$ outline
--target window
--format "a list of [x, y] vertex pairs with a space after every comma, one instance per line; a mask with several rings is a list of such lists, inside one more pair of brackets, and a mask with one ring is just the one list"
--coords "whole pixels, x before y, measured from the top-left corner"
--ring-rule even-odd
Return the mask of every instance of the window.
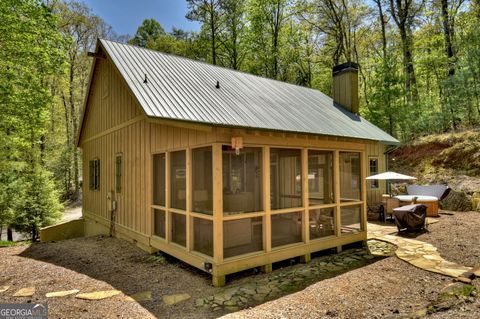
[[290, 149], [272, 148], [270, 152], [270, 160], [271, 206], [272, 210], [279, 209], [297, 207], [302, 207], [302, 185], [301, 150], [297, 149]]
[[361, 199], [361, 185], [360, 162], [360, 153], [354, 152], [340, 152], [339, 156], [340, 164], [340, 198], [341, 202], [358, 201]]
[[213, 213], [212, 205], [213, 191], [213, 180], [212, 157], [212, 147], [204, 147], [206, 148], [192, 149], [192, 185], [193, 189], [192, 198], [193, 202], [192, 210], [196, 212], [212, 215]]
[[153, 155], [153, 204], [165, 207], [165, 191], [166, 187], [165, 174], [166, 170], [165, 169], [165, 154], [164, 153], [158, 154]]
[[186, 210], [186, 151], [178, 151], [170, 153], [170, 192], [171, 190], [170, 199], [170, 206], [177, 209]]
[[228, 146], [222, 146], [223, 186], [223, 209], [225, 215], [229, 215], [250, 212], [262, 211], [263, 207], [262, 158], [262, 149], [249, 147], [241, 149], [239, 154], [236, 154], [234, 149], [232, 149]]
[[92, 190], [99, 190], [100, 188], [100, 160], [98, 159], [94, 159], [89, 161], [89, 189]]
[[122, 189], [122, 154], [117, 154], [115, 158], [115, 187], [116, 193], [121, 193]]
[[313, 206], [314, 205], [329, 204], [334, 202], [333, 171], [333, 152], [327, 151], [308, 150], [308, 181], [309, 205]]
[[[369, 161], [369, 175], [374, 175], [378, 174], [378, 158], [370, 158]], [[379, 181], [377, 180], [370, 180], [370, 188], [374, 189], [378, 189], [379, 187]]]

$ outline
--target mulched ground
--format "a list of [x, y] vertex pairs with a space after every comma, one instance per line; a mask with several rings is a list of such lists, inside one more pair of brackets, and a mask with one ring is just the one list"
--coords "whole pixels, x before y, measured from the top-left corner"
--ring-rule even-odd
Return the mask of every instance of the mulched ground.
[[[224, 314], [194, 307], [194, 299], [215, 293], [216, 289], [212, 287], [210, 277], [174, 259], [167, 259], [166, 263], [151, 260], [150, 256], [131, 244], [117, 239], [93, 237], [46, 244], [0, 248], [0, 286], [11, 285], [10, 290], [0, 294], [0, 303], [46, 302], [45, 293], [58, 290], [79, 289], [83, 292], [114, 289], [120, 290], [126, 295], [148, 290], [152, 290], [153, 300], [139, 303], [122, 301], [122, 295], [100, 301], [88, 301], [76, 299], [72, 296], [48, 299], [50, 318], [146, 318], [150, 317], [171, 318], [210, 318]], [[301, 291], [238, 313], [230, 314], [231, 317], [252, 318], [409, 318], [418, 311], [422, 311], [431, 303], [436, 300], [446, 285], [452, 282], [450, 278], [420, 270], [393, 256], [314, 284]], [[480, 213], [458, 213], [454, 215], [442, 215], [439, 223], [430, 226], [430, 233], [419, 235], [418, 239], [433, 243], [446, 259], [470, 266], [480, 264]], [[480, 297], [468, 298], [440, 312], [429, 314], [427, 318], [480, 318]], [[191, 300], [168, 307], [161, 301], [164, 294], [186, 293], [192, 296]], [[10, 297], [17, 289], [34, 285], [37, 290], [32, 298], [16, 298]], [[248, 279], [233, 276], [229, 284], [234, 284]], [[480, 279], [475, 279], [473, 283], [480, 292]]]

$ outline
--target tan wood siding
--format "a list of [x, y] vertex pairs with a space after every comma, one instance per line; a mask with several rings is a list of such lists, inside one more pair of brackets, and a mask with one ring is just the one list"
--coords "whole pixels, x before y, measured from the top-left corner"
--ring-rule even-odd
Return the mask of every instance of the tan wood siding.
[[122, 191], [118, 194], [114, 194], [114, 198], [117, 202], [117, 210], [116, 219], [117, 223], [124, 226], [148, 235], [151, 233], [147, 223], [150, 219], [147, 214], [149, 210], [147, 187], [147, 178], [149, 173], [147, 169], [148, 162], [145, 144], [145, 133], [149, 124], [144, 121], [140, 121], [129, 126], [118, 130], [112, 133], [89, 142], [83, 145], [83, 164], [84, 178], [88, 179], [89, 161], [94, 158], [100, 159], [100, 190], [96, 191], [88, 189], [88, 180], [84, 181], [83, 196], [84, 196], [83, 209], [106, 219], [110, 219], [107, 197], [108, 192], [115, 192], [115, 155], [122, 152]]
[[[385, 156], [386, 146], [380, 143], [367, 143], [366, 146], [366, 153], [367, 157], [366, 160], [367, 176], [371, 175], [370, 171], [369, 162], [370, 158], [378, 158], [378, 173], [386, 172], [386, 160]], [[379, 188], [371, 188], [372, 183], [368, 180], [366, 184], [367, 192], [367, 201], [369, 205], [373, 205], [377, 204], [381, 202], [381, 197], [386, 191], [386, 185], [385, 181], [379, 181]]]
[[90, 89], [87, 106], [84, 117], [80, 144], [85, 140], [132, 119], [138, 116], [143, 115], [143, 111], [132, 96], [126, 86], [123, 80], [115, 69], [111, 62], [105, 59], [97, 59]]

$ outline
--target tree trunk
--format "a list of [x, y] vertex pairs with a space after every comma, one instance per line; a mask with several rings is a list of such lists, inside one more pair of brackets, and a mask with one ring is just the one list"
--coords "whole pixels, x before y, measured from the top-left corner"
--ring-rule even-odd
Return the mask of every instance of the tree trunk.
[[407, 97], [408, 102], [414, 102], [418, 101], [418, 93], [416, 87], [416, 79], [413, 66], [413, 57], [410, 44], [411, 42], [410, 36], [408, 35], [406, 26], [399, 27], [402, 44], [403, 60], [404, 71], [405, 77], [405, 86]]
[[75, 144], [75, 139], [74, 137], [77, 132], [78, 128], [78, 124], [77, 113], [74, 100], [74, 85], [75, 71], [74, 73], [75, 58], [70, 60], [69, 81], [69, 93], [70, 115], [70, 119], [72, 123], [71, 139], [72, 159], [73, 164], [74, 192], [73, 196], [76, 200], [79, 195], [79, 174], [78, 153], [77, 148]]
[[448, 0], [441, 0], [442, 22], [444, 34], [445, 44], [445, 51], [447, 58], [447, 76], [453, 76], [455, 73], [455, 56], [452, 41], [452, 37], [453, 31], [451, 26], [450, 21], [448, 6]]
[[[453, 34], [453, 30], [450, 21], [449, 11], [448, 4], [448, 0], [441, 0], [441, 4], [442, 24], [444, 36], [445, 46], [445, 53], [447, 58], [446, 73], [447, 79], [452, 78], [455, 74], [455, 55], [452, 42]], [[449, 92], [447, 90], [447, 97], [443, 100], [448, 104], [447, 106], [450, 110], [452, 125], [452, 129], [455, 130], [457, 129], [458, 125], [454, 108], [453, 103], [449, 100], [451, 100]], [[451, 83], [447, 83], [447, 88], [454, 89]]]
[[387, 56], [387, 47], [386, 28], [386, 23], [381, 2], [381, 0], [374, 0], [377, 5], [379, 13], [379, 18], [381, 27], [382, 43], [382, 47], [383, 59], [386, 60]]
[[216, 40], [215, 13], [214, 9], [215, 10], [213, 1], [210, 1], [210, 24], [211, 40], [212, 60], [212, 64], [215, 65], [217, 64], [216, 59]]

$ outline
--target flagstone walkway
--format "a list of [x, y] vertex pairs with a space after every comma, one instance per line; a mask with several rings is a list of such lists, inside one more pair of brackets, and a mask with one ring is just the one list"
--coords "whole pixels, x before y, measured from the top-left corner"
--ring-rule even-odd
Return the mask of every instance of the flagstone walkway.
[[[374, 224], [375, 223], [369, 223], [367, 227], [368, 231], [368, 238], [388, 242], [397, 246], [398, 247], [395, 253], [397, 257], [421, 269], [437, 273], [456, 278], [465, 276], [465, 273], [471, 273], [480, 276], [480, 271], [445, 260], [439, 254], [436, 247], [428, 243], [413, 239], [401, 237], [397, 235], [397, 228], [394, 226]], [[438, 222], [438, 220], [427, 218], [427, 225]]]

